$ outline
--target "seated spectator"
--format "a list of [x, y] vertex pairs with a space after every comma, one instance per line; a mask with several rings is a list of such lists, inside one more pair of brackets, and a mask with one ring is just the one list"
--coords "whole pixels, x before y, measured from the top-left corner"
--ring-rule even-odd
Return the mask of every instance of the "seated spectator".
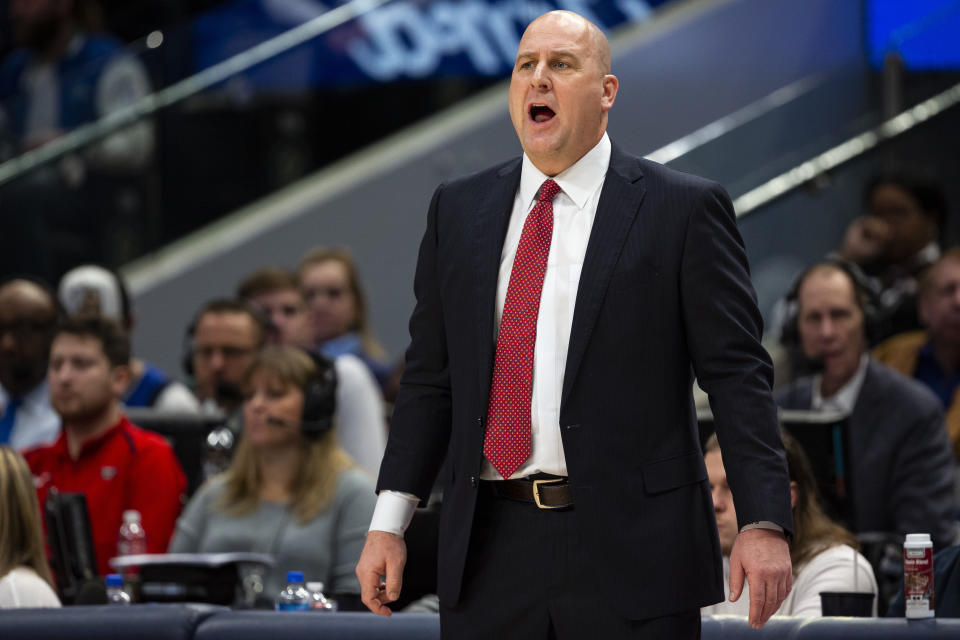
[[[119, 322], [128, 335], [132, 333], [135, 323], [135, 319], [128, 290], [119, 274], [97, 265], [84, 265], [73, 269], [64, 275], [60, 282], [58, 295], [65, 312], [70, 315], [96, 315]], [[130, 358], [130, 384], [120, 399], [126, 407], [151, 407], [163, 411], [195, 413], [199, 410], [199, 404], [196, 398], [185, 385], [172, 379], [157, 367], [138, 358]]]
[[[99, 26], [89, 11], [90, 0], [23, 0], [10, 3], [10, 18], [17, 47], [0, 64], [0, 102], [5, 124], [16, 137], [18, 153], [38, 147], [80, 125], [97, 119], [131, 104], [150, 93], [150, 82], [145, 68], [136, 58], [128, 54], [121, 42], [109, 36], [93, 32]], [[152, 131], [141, 127], [128, 130], [124, 139], [109, 139], [99, 154], [111, 157], [115, 163], [141, 163], [152, 147]]]
[[366, 303], [360, 284], [356, 266], [350, 253], [344, 249], [316, 248], [305, 254], [298, 267], [298, 273], [308, 310], [314, 347], [329, 359], [347, 353], [357, 356], [368, 366], [382, 389], [387, 385], [393, 368], [386, 360], [386, 353], [374, 337], [367, 318]]
[[[381, 394], [371, 373], [359, 358], [347, 353], [333, 358], [338, 382], [337, 388], [335, 421], [339, 440], [343, 448], [362, 468], [375, 477], [379, 469], [386, 443], [385, 417]], [[304, 299], [295, 275], [289, 271], [277, 267], [258, 270], [243, 280], [237, 291], [238, 296], [261, 308], [271, 321], [271, 343], [306, 348], [312, 347]]]
[[946, 423], [955, 458], [960, 459], [960, 338], [960, 247], [948, 251], [930, 267], [920, 280], [918, 296], [918, 315], [926, 330], [909, 332], [892, 337], [874, 349], [874, 357], [880, 362], [925, 384], [937, 396], [946, 412]]
[[19, 608], [60, 607], [60, 602], [52, 588], [53, 581], [44, 551], [44, 541], [39, 511], [31, 473], [24, 459], [12, 449], [6, 446], [0, 446], [0, 608]]
[[904, 171], [888, 171], [875, 176], [869, 181], [863, 200], [868, 214], [856, 219], [848, 228], [837, 257], [860, 265], [868, 275], [877, 278], [887, 318], [884, 337], [917, 328], [916, 298], [920, 276], [940, 255], [938, 240], [946, 212], [946, 200], [942, 189], [935, 181]]
[[865, 327], [869, 310], [854, 278], [842, 262], [826, 261], [811, 266], [800, 279], [797, 291], [797, 331], [805, 357], [819, 364], [822, 372], [799, 379], [775, 392], [776, 401], [783, 409], [840, 411], [849, 414], [849, 451], [855, 531], [888, 533], [929, 532], [938, 548], [953, 543], [956, 530], [956, 508], [953, 493], [953, 460], [939, 401], [925, 386], [869, 358]]
[[[0, 162], [46, 144], [81, 126], [128, 107], [151, 93], [150, 79], [143, 64], [126, 50], [122, 42], [104, 33], [97, 0], [19, 0], [6, 3], [15, 48], [0, 62]], [[141, 120], [75, 152], [35, 168], [26, 177], [4, 186], [4, 210], [30, 213], [0, 217], [0, 270], [25, 270], [54, 278], [74, 264], [108, 252], [117, 263], [129, 260], [147, 235], [145, 210], [135, 208], [149, 201], [142, 176], [153, 157], [154, 133], [151, 121]]]
[[149, 553], [165, 551], [181, 508], [181, 500], [186, 488], [185, 476], [170, 446], [161, 436], [135, 427], [123, 416], [118, 398], [129, 384], [129, 339], [116, 323], [100, 317], [68, 319], [57, 329], [52, 343], [48, 375], [52, 404], [62, 418], [63, 430], [59, 439], [53, 444], [28, 451], [25, 455], [31, 469], [41, 505], [50, 490], [84, 493], [86, 497], [98, 570], [102, 574], [110, 573], [108, 561], [117, 553], [117, 537], [124, 511], [132, 509], [141, 512]]
[[[789, 544], [794, 578], [792, 590], [775, 614], [783, 616], [817, 617], [821, 615], [820, 591], [847, 592], [856, 591], [878, 593], [877, 584], [870, 564], [858, 551], [859, 545], [854, 535], [831, 520], [824, 512], [820, 504], [816, 483], [807, 456], [797, 441], [786, 430], [781, 430], [790, 480], [790, 493], [794, 524], [794, 535]], [[739, 529], [735, 508], [729, 488], [717, 437], [713, 434], [705, 446], [705, 461], [712, 493], [723, 559], [725, 595], [729, 598], [730, 554]], [[703, 608], [701, 612], [707, 615], [729, 614], [747, 616], [749, 612], [749, 585], [745, 582], [740, 598], [735, 602], [726, 601]], [[877, 603], [874, 597], [873, 616], [877, 614]]]
[[8, 444], [17, 451], [54, 441], [60, 433], [60, 418], [50, 404], [50, 396], [45, 376], [53, 332], [61, 312], [55, 294], [44, 282], [22, 278], [15, 278], [0, 284], [0, 412], [0, 444]]
[[291, 271], [280, 267], [266, 267], [253, 272], [244, 279], [237, 288], [237, 298], [245, 300], [260, 308], [270, 321], [268, 344], [295, 346], [308, 349], [313, 347], [312, 333], [308, 320], [306, 306], [297, 276]]
[[218, 299], [207, 303], [200, 309], [187, 331], [188, 352], [185, 358], [186, 371], [193, 379], [195, 394], [204, 407], [231, 415], [239, 409], [242, 399], [241, 385], [244, 372], [265, 344], [269, 333], [269, 327], [262, 313], [250, 304], [241, 300], [229, 299]]
[[333, 404], [332, 371], [317, 368], [325, 361], [315, 360], [302, 350], [290, 347], [269, 347], [257, 355], [245, 375], [244, 429], [237, 453], [228, 471], [208, 481], [191, 500], [179, 521], [169, 552], [260, 552], [272, 554], [278, 562], [265, 579], [264, 597], [272, 599], [282, 587], [287, 570], [303, 571], [308, 581], [323, 581], [329, 593], [359, 595], [359, 584], [354, 572], [364, 541], [376, 498], [371, 480], [356, 468], [337, 443], [332, 427]]

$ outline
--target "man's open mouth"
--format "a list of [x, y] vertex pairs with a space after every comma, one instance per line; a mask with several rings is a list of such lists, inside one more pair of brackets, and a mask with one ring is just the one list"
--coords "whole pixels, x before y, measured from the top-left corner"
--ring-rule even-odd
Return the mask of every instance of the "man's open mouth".
[[545, 122], [551, 119], [555, 116], [555, 112], [545, 105], [539, 104], [534, 104], [529, 107], [529, 115], [534, 122], [540, 123]]

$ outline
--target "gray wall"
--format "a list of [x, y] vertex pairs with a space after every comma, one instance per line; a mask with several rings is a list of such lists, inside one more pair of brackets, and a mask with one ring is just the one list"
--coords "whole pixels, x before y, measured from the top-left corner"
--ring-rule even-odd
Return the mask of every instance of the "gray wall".
[[[399, 164], [354, 183], [347, 175], [355, 175], [362, 163], [348, 161], [305, 183], [301, 193], [320, 186], [326, 195], [310, 199], [294, 192], [283, 207], [289, 216], [280, 225], [260, 224], [252, 237], [236, 239], [245, 220], [270, 218], [269, 210], [235, 216], [240, 222], [208, 230], [153, 260], [143, 260], [125, 270], [134, 291], [138, 323], [135, 352], [170, 371], [179, 372], [183, 330], [196, 308], [207, 298], [231, 294], [240, 277], [265, 264], [294, 265], [302, 254], [315, 245], [349, 245], [359, 262], [376, 333], [393, 356], [400, 355], [407, 342], [406, 323], [413, 304], [412, 279], [417, 249], [431, 192], [441, 180], [482, 168], [520, 153], [506, 110], [506, 83], [487, 114], [476, 114], [467, 125], [448, 136], [426, 127], [382, 153]], [[669, 17], [676, 24], [664, 31], [653, 25], [615, 34], [613, 66], [622, 84], [610, 123], [611, 137], [624, 148], [642, 155], [812, 72], [845, 66], [862, 58], [860, 1], [854, 0], [735, 0], [728, 2], [702, 3]], [[765, 234], [778, 232], [759, 224], [748, 237], [748, 245], [765, 243]], [[407, 158], [395, 157], [413, 143], [421, 148]], [[351, 123], [333, 123], [329, 126], [355, 126]]]

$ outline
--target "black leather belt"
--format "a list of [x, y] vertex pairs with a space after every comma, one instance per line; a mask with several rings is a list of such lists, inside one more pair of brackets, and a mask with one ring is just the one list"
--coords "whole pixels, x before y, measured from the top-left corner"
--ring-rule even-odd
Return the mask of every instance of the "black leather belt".
[[523, 479], [492, 481], [488, 482], [494, 493], [499, 497], [535, 504], [539, 509], [558, 509], [573, 506], [573, 500], [571, 488], [566, 478], [530, 479]]

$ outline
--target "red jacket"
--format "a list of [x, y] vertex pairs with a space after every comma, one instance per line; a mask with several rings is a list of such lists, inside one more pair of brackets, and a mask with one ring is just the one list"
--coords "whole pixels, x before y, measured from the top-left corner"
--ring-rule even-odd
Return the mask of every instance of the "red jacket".
[[99, 437], [84, 444], [77, 460], [70, 458], [65, 432], [54, 443], [28, 451], [24, 455], [34, 476], [40, 504], [44, 504], [48, 490], [53, 487], [62, 492], [83, 492], [86, 496], [98, 569], [102, 575], [112, 572], [107, 561], [117, 553], [117, 538], [124, 510], [133, 509], [140, 511], [147, 540], [147, 548], [150, 553], [164, 553], [181, 510], [186, 484], [185, 476], [170, 446], [161, 436], [136, 427], [123, 416], [117, 424]]

